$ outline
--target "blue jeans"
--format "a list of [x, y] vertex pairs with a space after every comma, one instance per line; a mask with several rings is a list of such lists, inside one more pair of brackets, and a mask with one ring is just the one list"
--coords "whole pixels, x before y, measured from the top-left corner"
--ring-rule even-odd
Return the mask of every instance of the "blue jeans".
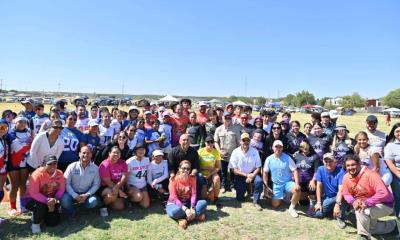
[[[318, 218], [322, 218], [328, 216], [328, 214], [332, 214], [336, 201], [336, 195], [335, 197], [327, 198], [323, 199], [322, 204], [322, 213], [320, 210], [316, 211], [314, 217]], [[342, 201], [342, 203], [340, 207], [341, 211], [341, 213], [339, 217], [341, 220], [345, 220], [345, 211], [347, 210], [348, 206], [347, 202], [346, 201]]]
[[[167, 204], [166, 209], [167, 215], [172, 218], [177, 220], [182, 219], [186, 219], [186, 215], [182, 208], [178, 206], [175, 204]], [[204, 200], [198, 200], [195, 207], [195, 212], [196, 216], [198, 216], [206, 212], [207, 202]], [[190, 202], [186, 203], [183, 204], [187, 207], [190, 208]]]
[[200, 200], [201, 199], [202, 199], [201, 193], [202, 189], [203, 186], [207, 185], [207, 181], [206, 180], [201, 173], [197, 173], [196, 178], [196, 199]]
[[[69, 216], [70, 216], [74, 215], [76, 211], [76, 207], [75, 205], [76, 203], [72, 196], [65, 192], [61, 200], [61, 204], [62, 208], [66, 210]], [[89, 209], [94, 208], [97, 206], [99, 206], [99, 202], [100, 203], [98, 198], [96, 195], [92, 195], [87, 198], [84, 204], [85, 204], [85, 207]]]
[[394, 210], [395, 208], [395, 213], [397, 218], [400, 218], [400, 178], [393, 176], [393, 180], [392, 181], [391, 186], [393, 193], [395, 201]]
[[[245, 194], [247, 190], [247, 188], [246, 177], [242, 176], [236, 175], [234, 180], [236, 192], [236, 199], [239, 201], [244, 201], [245, 199]], [[253, 202], [257, 204], [260, 198], [260, 197], [263, 190], [263, 182], [260, 176], [256, 174], [256, 176], [253, 180]]]

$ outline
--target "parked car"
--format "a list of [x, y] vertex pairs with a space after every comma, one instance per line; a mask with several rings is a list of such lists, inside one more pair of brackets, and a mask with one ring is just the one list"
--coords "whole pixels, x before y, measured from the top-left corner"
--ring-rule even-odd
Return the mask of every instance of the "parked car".
[[18, 102], [18, 98], [16, 97], [10, 97], [5, 101], [8, 103], [13, 103]]

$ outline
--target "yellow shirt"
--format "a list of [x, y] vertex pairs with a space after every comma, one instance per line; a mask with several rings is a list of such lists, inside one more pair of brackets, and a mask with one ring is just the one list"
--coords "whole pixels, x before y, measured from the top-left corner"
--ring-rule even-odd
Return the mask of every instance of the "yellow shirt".
[[219, 152], [214, 148], [210, 152], [206, 150], [206, 147], [205, 147], [198, 150], [199, 160], [200, 168], [200, 172], [207, 178], [210, 173], [210, 171], [206, 168], [210, 167], [214, 167], [216, 163], [216, 161], [220, 161], [221, 159]]

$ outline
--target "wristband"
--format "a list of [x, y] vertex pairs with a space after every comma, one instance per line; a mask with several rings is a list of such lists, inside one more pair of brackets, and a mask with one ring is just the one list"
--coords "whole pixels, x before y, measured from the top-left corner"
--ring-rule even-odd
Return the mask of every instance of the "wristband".
[[340, 202], [336, 202], [337, 205], [340, 206], [343, 204]]

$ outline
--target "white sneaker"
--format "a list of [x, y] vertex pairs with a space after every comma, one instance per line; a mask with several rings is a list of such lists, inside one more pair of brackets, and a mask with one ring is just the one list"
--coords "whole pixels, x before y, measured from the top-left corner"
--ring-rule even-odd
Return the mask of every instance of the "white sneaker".
[[100, 216], [103, 217], [107, 217], [108, 215], [108, 211], [106, 207], [104, 208], [100, 208]]
[[32, 224], [31, 229], [32, 229], [32, 233], [34, 234], [38, 234], [41, 233], [41, 229], [40, 224]]
[[290, 215], [294, 218], [297, 218], [299, 216], [296, 210], [294, 209], [296, 208], [289, 208], [289, 210], [288, 210]]

